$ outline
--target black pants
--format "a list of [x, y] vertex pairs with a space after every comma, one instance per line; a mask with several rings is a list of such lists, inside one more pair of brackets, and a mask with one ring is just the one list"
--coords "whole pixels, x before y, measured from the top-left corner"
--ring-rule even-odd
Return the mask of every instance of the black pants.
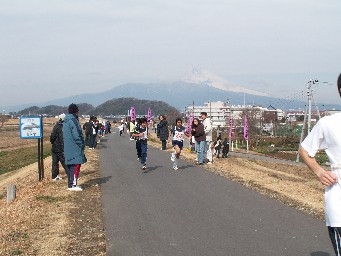
[[85, 146], [89, 146], [89, 140], [90, 134], [86, 134], [85, 137]]
[[136, 144], [137, 156], [139, 158], [141, 158], [141, 141], [140, 140], [136, 140]]
[[335, 253], [335, 255], [339, 255], [338, 252], [341, 253], [341, 249], [340, 245], [341, 239], [340, 240], [341, 231], [341, 227], [332, 227], [328, 226], [329, 237], [330, 237]]
[[66, 168], [64, 154], [63, 152], [52, 152], [52, 179], [56, 178], [57, 175], [59, 175], [59, 161], [63, 167], [66, 173]]
[[162, 141], [162, 150], [166, 150], [166, 146], [167, 144], [166, 140], [162, 140], [161, 143]]

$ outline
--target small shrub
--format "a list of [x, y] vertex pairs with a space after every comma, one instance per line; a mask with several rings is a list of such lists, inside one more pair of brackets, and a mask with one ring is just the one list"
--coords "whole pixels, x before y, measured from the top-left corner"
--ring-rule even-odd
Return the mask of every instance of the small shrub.
[[38, 200], [51, 203], [57, 202], [62, 200], [62, 198], [60, 197], [55, 197], [46, 195], [42, 195], [40, 196], [36, 196], [36, 200]]
[[17, 248], [18, 249], [15, 249], [12, 253], [13, 256], [21, 255], [22, 253], [22, 251], [21, 250]]

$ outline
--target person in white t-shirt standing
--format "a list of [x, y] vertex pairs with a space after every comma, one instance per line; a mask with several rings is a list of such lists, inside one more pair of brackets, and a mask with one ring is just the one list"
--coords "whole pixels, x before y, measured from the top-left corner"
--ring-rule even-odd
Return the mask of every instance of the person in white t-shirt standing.
[[207, 117], [207, 113], [205, 112], [201, 112], [201, 117], [203, 121], [204, 128], [206, 136], [206, 144], [204, 153], [204, 157], [208, 159], [207, 165], [208, 164], [212, 164], [213, 159], [211, 145], [212, 147], [212, 124], [210, 118]]
[[[340, 244], [341, 240], [341, 149], [341, 113], [337, 113], [332, 115], [321, 118], [301, 144], [299, 151], [299, 153], [302, 159], [306, 164], [316, 175], [320, 179], [321, 183], [327, 186], [325, 190], [325, 209], [326, 225], [328, 228], [329, 235], [335, 251], [335, 255], [341, 255], [341, 248]], [[325, 169], [319, 165], [315, 158], [316, 153], [320, 150], [324, 150], [326, 153], [331, 164], [331, 171]], [[341, 73], [338, 78], [337, 85], [338, 91], [341, 98]]]

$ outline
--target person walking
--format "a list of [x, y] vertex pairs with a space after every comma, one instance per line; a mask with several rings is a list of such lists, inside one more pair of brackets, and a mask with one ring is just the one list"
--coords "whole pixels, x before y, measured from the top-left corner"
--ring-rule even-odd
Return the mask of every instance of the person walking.
[[212, 124], [210, 118], [207, 117], [207, 113], [205, 112], [201, 112], [201, 117], [203, 121], [204, 128], [206, 136], [206, 142], [204, 156], [208, 160], [207, 164], [212, 164], [213, 160], [212, 148]]
[[60, 162], [66, 172], [67, 168], [65, 164], [64, 151], [63, 129], [63, 124], [65, 116], [65, 114], [62, 114], [59, 120], [55, 125], [50, 136], [50, 141], [52, 145], [52, 180], [55, 181], [63, 179], [59, 176], [59, 162]]
[[192, 124], [192, 128], [191, 133], [193, 137], [194, 135], [196, 146], [195, 144], [195, 148], [197, 153], [197, 160], [198, 160], [196, 164], [200, 165], [204, 164], [204, 152], [206, 144], [206, 136], [204, 128], [204, 126], [200, 121], [198, 118], [194, 118]]
[[73, 191], [82, 191], [81, 187], [77, 185], [78, 177], [80, 172], [81, 164], [83, 164], [87, 161], [84, 152], [85, 144], [83, 135], [81, 127], [79, 121], [78, 116], [79, 110], [76, 104], [73, 103], [69, 105], [68, 110], [69, 114], [66, 115], [64, 120], [63, 129], [64, 147], [65, 163], [67, 168], [68, 186], [68, 190]]
[[157, 132], [157, 136], [160, 140], [162, 144], [161, 150], [166, 150], [167, 144], [167, 140], [169, 136], [168, 125], [168, 123], [166, 119], [166, 116], [162, 115], [160, 115], [159, 119], [160, 121], [158, 125]]
[[122, 136], [123, 135], [124, 127], [124, 123], [122, 122], [118, 128], [119, 130], [119, 135]]
[[[326, 225], [328, 228], [329, 235], [336, 255], [341, 255], [341, 173], [341, 156], [340, 152], [341, 144], [341, 137], [340, 133], [341, 127], [341, 113], [337, 113], [330, 116], [326, 116], [320, 119], [308, 135], [300, 145], [299, 154], [304, 162], [317, 176], [323, 185], [327, 186], [325, 189], [325, 194], [324, 198], [325, 202], [325, 213]], [[317, 161], [315, 157], [317, 152], [323, 149], [326, 153], [331, 164], [331, 170], [324, 169]], [[337, 86], [338, 92], [341, 98], [341, 74], [340, 74], [337, 81]]]
[[132, 134], [132, 137], [136, 138], [139, 141], [137, 147], [138, 145], [137, 151], [138, 157], [140, 153], [140, 155], [139, 159], [142, 166], [142, 170], [146, 170], [147, 151], [148, 149], [147, 145], [148, 133], [147, 120], [146, 118], [142, 118], [141, 120], [141, 124], [140, 125], [136, 127], [136, 129], [135, 133]]
[[134, 134], [135, 130], [135, 122], [131, 120], [129, 123], [129, 130], [130, 136], [130, 140], [134, 140], [134, 139], [132, 135]]
[[184, 137], [186, 128], [182, 125], [182, 120], [181, 118], [177, 118], [176, 121], [176, 126], [172, 127], [170, 131], [170, 135], [172, 138], [172, 145], [174, 149], [174, 151], [171, 155], [171, 160], [173, 163], [173, 168], [174, 170], [178, 170], [178, 160], [180, 157], [181, 151], [183, 148]]

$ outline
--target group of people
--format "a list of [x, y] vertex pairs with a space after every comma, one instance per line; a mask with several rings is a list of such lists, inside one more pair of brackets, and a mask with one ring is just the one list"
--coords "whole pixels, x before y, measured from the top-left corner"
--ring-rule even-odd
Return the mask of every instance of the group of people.
[[[195, 150], [197, 154], [197, 164], [201, 165], [205, 163], [212, 164], [213, 160], [213, 150], [216, 150], [216, 154], [219, 158], [221, 146], [223, 144], [223, 153], [222, 157], [228, 157], [229, 144], [226, 138], [222, 143], [220, 136], [215, 144], [212, 143], [212, 125], [211, 121], [207, 116], [206, 112], [201, 112], [202, 123], [198, 118], [194, 118], [191, 126], [192, 128], [190, 133], [187, 133], [181, 118], [177, 118], [174, 126], [169, 129], [168, 122], [165, 115], [159, 115], [159, 122], [155, 127], [155, 131], [157, 136], [161, 142], [161, 150], [167, 150], [167, 142], [172, 144], [174, 151], [171, 155], [171, 160], [173, 163], [173, 169], [178, 171], [178, 159], [180, 158], [181, 152], [184, 146], [184, 140], [186, 135], [195, 145]], [[136, 144], [137, 156], [142, 165], [142, 170], [146, 169], [147, 148], [148, 130], [148, 124], [146, 119], [139, 119], [141, 120], [131, 121], [126, 124], [127, 130], [129, 132], [131, 140], [136, 140]], [[120, 135], [121, 137], [124, 127], [123, 122], [119, 127]]]
[[84, 152], [85, 146], [85, 142], [82, 130], [79, 121], [79, 107], [73, 103], [68, 106], [68, 114], [60, 116], [60, 119], [54, 127], [50, 137], [50, 141], [52, 144], [52, 180], [56, 181], [62, 179], [59, 175], [59, 161], [64, 168], [66, 172], [68, 180], [68, 190], [73, 191], [82, 191], [82, 189], [77, 183], [79, 176], [81, 165], [87, 162]]
[[220, 134], [217, 138], [216, 141], [212, 142], [212, 123], [206, 112], [201, 112], [201, 116], [202, 122], [198, 118], [194, 118], [192, 125], [191, 136], [192, 134], [192, 142], [195, 146], [194, 149], [197, 153], [197, 164], [202, 165], [206, 163], [211, 164], [213, 163], [213, 159], [214, 151], [217, 158], [219, 158], [222, 149], [222, 158], [227, 158], [229, 150], [229, 142], [226, 137], [223, 142]]
[[95, 149], [100, 140], [104, 135], [105, 134], [111, 133], [111, 125], [110, 121], [106, 121], [105, 123], [101, 122], [94, 116], [90, 116], [90, 119], [83, 125], [83, 129], [85, 133], [85, 145], [89, 147], [89, 149]]

